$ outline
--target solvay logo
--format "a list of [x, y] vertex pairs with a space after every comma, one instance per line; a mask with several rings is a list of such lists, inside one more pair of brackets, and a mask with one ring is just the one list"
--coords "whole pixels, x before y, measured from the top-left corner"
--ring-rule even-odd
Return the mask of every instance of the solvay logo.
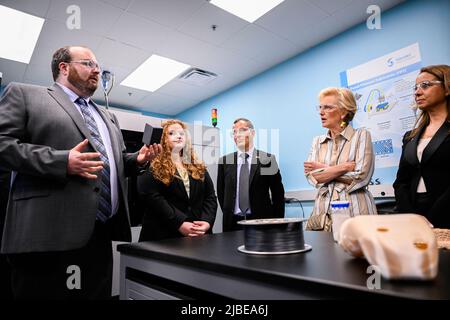
[[393, 58], [389, 58], [387, 61], [387, 65], [388, 67], [392, 67], [394, 64], [394, 59]]

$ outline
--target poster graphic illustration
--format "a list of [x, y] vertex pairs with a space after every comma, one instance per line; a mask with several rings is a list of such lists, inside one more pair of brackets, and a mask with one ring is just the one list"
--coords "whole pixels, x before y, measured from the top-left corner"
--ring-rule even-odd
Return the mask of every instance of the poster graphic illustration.
[[340, 73], [341, 85], [352, 90], [357, 102], [357, 111], [352, 123], [355, 128], [364, 127], [370, 130], [375, 154], [375, 168], [384, 168], [398, 166], [401, 153], [402, 139], [405, 132], [412, 129], [416, 120], [416, 113], [413, 87], [421, 66], [421, 59], [418, 42], [409, 46], [375, 59]]

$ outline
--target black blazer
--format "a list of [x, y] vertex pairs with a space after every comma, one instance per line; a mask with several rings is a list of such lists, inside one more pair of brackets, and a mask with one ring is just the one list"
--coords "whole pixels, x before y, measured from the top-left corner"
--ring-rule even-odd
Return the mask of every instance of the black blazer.
[[182, 223], [186, 221], [191, 222], [197, 220], [207, 221], [211, 227], [208, 233], [212, 233], [212, 228], [215, 220], [217, 208], [217, 199], [215, 194], [214, 185], [207, 171], [205, 175], [204, 181], [196, 180], [190, 177], [190, 194], [188, 198], [182, 179], [175, 178], [167, 187], [160, 181], [155, 179], [151, 171], [148, 171], [138, 178], [138, 191], [143, 200], [145, 208], [144, 211], [140, 241], [157, 240], [171, 238], [182, 237], [178, 230]]
[[417, 157], [417, 146], [419, 137], [423, 134], [423, 129], [415, 138], [407, 139], [409, 132], [406, 133], [403, 139], [403, 148], [396, 179], [394, 183], [397, 211], [402, 213], [413, 212], [417, 212], [415, 202], [415, 196], [418, 184], [422, 175], [427, 191], [430, 195], [432, 204], [427, 213], [426, 216], [435, 227], [442, 228], [450, 228], [450, 137], [449, 133], [450, 127], [450, 123], [445, 122], [436, 133], [424, 150], [421, 163]]
[[[275, 156], [255, 149], [252, 160], [250, 175], [250, 209], [252, 213], [252, 219], [275, 218], [283, 218], [285, 210], [284, 197], [284, 189], [280, 172]], [[218, 199], [223, 213], [223, 231], [228, 231], [233, 230], [233, 218], [235, 206], [237, 185], [237, 152], [224, 156], [220, 159], [218, 167], [217, 188]]]

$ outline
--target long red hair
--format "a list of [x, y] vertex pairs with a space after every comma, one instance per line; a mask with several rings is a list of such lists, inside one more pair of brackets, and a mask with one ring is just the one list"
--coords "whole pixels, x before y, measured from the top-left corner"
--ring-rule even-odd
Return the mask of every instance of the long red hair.
[[172, 156], [172, 150], [168, 140], [169, 128], [171, 125], [178, 124], [185, 130], [185, 147], [180, 152], [183, 165], [187, 170], [189, 174], [193, 179], [200, 180], [204, 179], [206, 168], [205, 164], [197, 158], [195, 151], [193, 149], [189, 133], [187, 129], [187, 125], [181, 121], [173, 119], [164, 121], [162, 125], [163, 129], [161, 140], [162, 152], [152, 161], [151, 166], [153, 176], [166, 185], [169, 185], [177, 175], [176, 165], [173, 163]]

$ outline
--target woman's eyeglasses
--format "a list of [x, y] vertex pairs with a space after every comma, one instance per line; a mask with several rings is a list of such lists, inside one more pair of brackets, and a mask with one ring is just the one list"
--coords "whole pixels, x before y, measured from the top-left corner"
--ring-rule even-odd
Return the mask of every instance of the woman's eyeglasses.
[[316, 107], [317, 111], [319, 111], [319, 112], [323, 110], [325, 112], [329, 112], [337, 108], [337, 106], [333, 105], [319, 105], [317, 106]]
[[437, 80], [434, 80], [430, 81], [424, 81], [417, 84], [415, 84], [413, 88], [414, 92], [418, 90], [420, 87], [423, 90], [425, 90], [430, 87], [437, 84], [441, 84], [443, 82], [438, 80]]

